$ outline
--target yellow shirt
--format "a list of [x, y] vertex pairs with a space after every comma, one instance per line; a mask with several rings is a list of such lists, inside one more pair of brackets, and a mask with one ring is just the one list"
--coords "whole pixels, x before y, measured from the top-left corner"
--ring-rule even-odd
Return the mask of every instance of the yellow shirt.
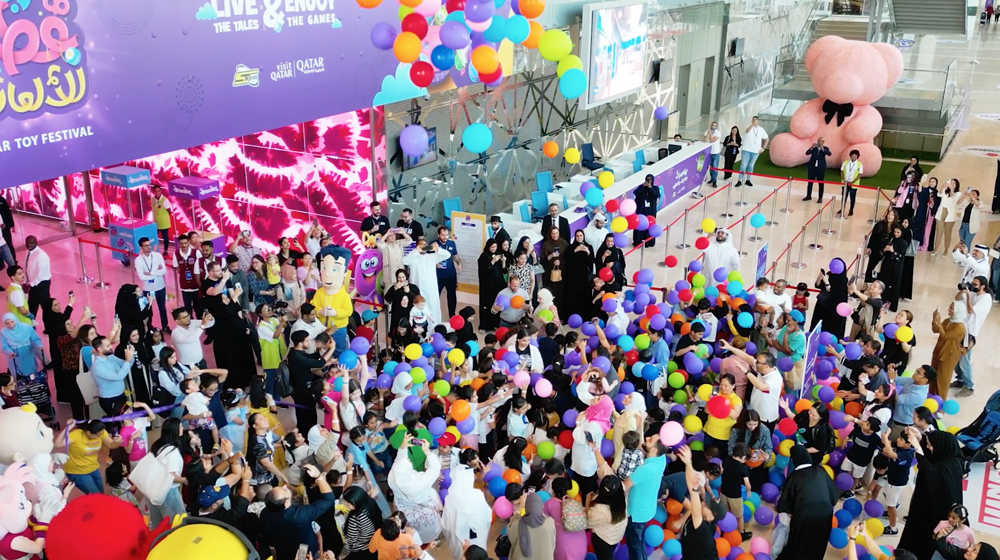
[[171, 226], [171, 217], [170, 210], [171, 210], [169, 201], [165, 196], [161, 195], [160, 197], [153, 199], [153, 216], [158, 230], [169, 229]]
[[102, 446], [102, 439], [108, 435], [104, 430], [97, 438], [89, 438], [83, 430], [75, 429], [68, 434], [69, 446], [69, 458], [64, 467], [64, 473], [78, 475], [88, 474], [98, 470], [98, 455]]
[[268, 283], [272, 286], [276, 285], [281, 283], [280, 270], [280, 266], [268, 264], [265, 268], [266, 270], [266, 275]]
[[[351, 299], [347, 292], [346, 287], [342, 287], [339, 291], [329, 296], [325, 290], [321, 287], [315, 294], [311, 302], [316, 309], [316, 316], [325, 326], [329, 326], [331, 319], [334, 326], [338, 328], [345, 328], [353, 311], [353, 304]], [[336, 317], [331, 317], [323, 315], [322, 310], [328, 307], [337, 311]]]
[[[707, 421], [704, 426], [704, 433], [714, 438], [720, 440], [728, 441], [732, 427], [736, 424], [736, 420], [728, 416], [723, 419], [719, 419], [709, 414]], [[742, 405], [742, 399], [734, 393], [729, 395], [731, 406], [734, 408]]]

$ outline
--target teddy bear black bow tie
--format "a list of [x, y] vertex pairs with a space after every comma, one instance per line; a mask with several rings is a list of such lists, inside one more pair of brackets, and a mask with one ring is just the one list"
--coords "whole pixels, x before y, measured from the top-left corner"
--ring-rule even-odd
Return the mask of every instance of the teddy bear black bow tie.
[[853, 105], [849, 103], [842, 104], [838, 104], [830, 100], [825, 100], [822, 106], [822, 110], [826, 114], [825, 121], [828, 125], [836, 115], [837, 121], [837, 127], [841, 126], [846, 118], [851, 116], [853, 112]]

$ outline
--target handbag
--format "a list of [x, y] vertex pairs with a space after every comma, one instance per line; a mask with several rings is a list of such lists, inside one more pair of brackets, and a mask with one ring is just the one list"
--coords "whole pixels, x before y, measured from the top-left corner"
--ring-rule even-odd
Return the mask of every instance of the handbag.
[[167, 470], [165, 465], [159, 461], [153, 453], [147, 453], [134, 467], [128, 478], [144, 496], [148, 498], [151, 503], [158, 506], [162, 505], [174, 481], [173, 477]]
[[283, 359], [278, 366], [275, 377], [275, 390], [282, 398], [287, 397], [292, 394], [292, 390], [290, 382], [290, 376], [287, 359]]
[[98, 388], [91, 372], [84, 371], [82, 355], [79, 362], [79, 370], [76, 378], [76, 382], [83, 397], [84, 402], [87, 406], [98, 401]]
[[511, 543], [509, 537], [505, 534], [501, 534], [497, 539], [495, 549], [495, 553], [498, 558], [508, 558], [511, 550]]
[[564, 500], [561, 505], [562, 522], [565, 532], [580, 532], [586, 530], [587, 526], [587, 514], [582, 504], [572, 499]]

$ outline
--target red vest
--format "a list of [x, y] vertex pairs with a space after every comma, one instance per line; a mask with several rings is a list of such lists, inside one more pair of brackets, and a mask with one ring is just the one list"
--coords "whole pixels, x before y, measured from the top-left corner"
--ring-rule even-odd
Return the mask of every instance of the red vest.
[[177, 264], [177, 271], [181, 289], [183, 291], [197, 291], [201, 279], [196, 277], [194, 272], [197, 259], [197, 251], [190, 247], [188, 256], [186, 258], [182, 256], [179, 248], [175, 253], [175, 257]]
[[207, 278], [208, 270], [207, 271], [208, 265], [212, 262], [217, 262], [221, 266], [225, 267], [226, 265], [223, 260], [221, 256], [216, 255], [209, 259], [203, 257], [199, 259], [199, 264], [200, 280], [203, 281]]

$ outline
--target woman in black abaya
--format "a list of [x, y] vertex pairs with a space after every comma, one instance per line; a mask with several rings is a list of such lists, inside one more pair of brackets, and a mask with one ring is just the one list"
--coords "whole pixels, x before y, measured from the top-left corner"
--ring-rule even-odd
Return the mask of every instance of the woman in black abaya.
[[902, 224], [903, 232], [902, 237], [906, 243], [906, 247], [902, 262], [902, 274], [898, 294], [900, 300], [912, 300], [913, 288], [913, 278], [916, 252], [919, 246], [919, 240], [916, 236], [914, 227], [910, 220], [903, 219]]
[[211, 311], [216, 323], [213, 347], [217, 368], [228, 370], [228, 375], [224, 383], [227, 388], [246, 390], [256, 372], [255, 354], [249, 350], [253, 341], [250, 332], [250, 325], [244, 317], [241, 307], [225, 293], [220, 294], [221, 300]]
[[[777, 504], [777, 513], [785, 513], [791, 516], [787, 543], [776, 560], [790, 560], [819, 559], [825, 556], [832, 527], [833, 510], [839, 499], [839, 492], [833, 481], [821, 466], [813, 465], [812, 459], [805, 447], [798, 445], [793, 447], [790, 454], [793, 470], [788, 476]], [[928, 538], [933, 531], [927, 530]]]
[[919, 560], [930, 560], [934, 552], [934, 528], [941, 520], [946, 519], [953, 504], [962, 504], [963, 456], [955, 436], [945, 431], [933, 431], [926, 434], [925, 447], [922, 448], [920, 432], [913, 428], [906, 428], [906, 437], [916, 451], [918, 464], [916, 482], [910, 503], [921, 505], [911, 509], [897, 548], [913, 552]]
[[135, 350], [135, 357], [130, 374], [126, 382], [130, 392], [128, 402], [142, 402], [152, 405], [152, 397], [153, 383], [150, 371], [150, 365], [154, 357], [152, 350], [145, 338], [139, 336], [140, 331], [138, 327], [130, 326], [123, 326], [121, 341], [114, 351], [114, 355], [125, 361], [125, 352], [127, 347], [131, 345]]
[[[499, 316], [491, 312], [498, 293], [506, 287], [504, 276], [507, 262], [504, 255], [500, 252], [498, 243], [495, 239], [491, 239], [486, 242], [485, 247], [478, 260], [479, 302], [480, 330], [494, 331], [499, 325]], [[530, 285], [521, 285], [525, 291], [530, 290]]]
[[837, 306], [841, 303], [847, 302], [848, 298], [847, 286], [848, 280], [846, 266], [843, 260], [836, 258], [831, 263], [832, 268], [835, 262], [839, 262], [839, 266], [843, 268], [841, 272], [836, 274], [831, 271], [820, 274], [814, 286], [821, 291], [817, 297], [817, 304], [812, 316], [810, 331], [822, 320], [823, 324], [823, 330], [836, 336], [838, 340], [843, 338], [845, 331], [847, 318], [839, 315], [836, 310]]
[[904, 270], [904, 259], [909, 243], [904, 237], [902, 224], [892, 228], [892, 236], [882, 250], [882, 264], [878, 277], [885, 285], [883, 296], [883, 301], [888, 302], [892, 311], [897, 311]]
[[594, 250], [585, 240], [583, 230], [575, 230], [573, 241], [569, 247], [567, 257], [567, 273], [571, 281], [567, 287], [566, 306], [568, 315], [577, 314], [584, 318], [588, 318], [592, 310], [592, 306], [590, 303], [594, 261]]
[[145, 339], [149, 324], [152, 318], [152, 307], [148, 298], [143, 293], [139, 287], [133, 284], [125, 284], [120, 287], [116, 299], [115, 312], [122, 325], [130, 325], [139, 329], [140, 339]]

